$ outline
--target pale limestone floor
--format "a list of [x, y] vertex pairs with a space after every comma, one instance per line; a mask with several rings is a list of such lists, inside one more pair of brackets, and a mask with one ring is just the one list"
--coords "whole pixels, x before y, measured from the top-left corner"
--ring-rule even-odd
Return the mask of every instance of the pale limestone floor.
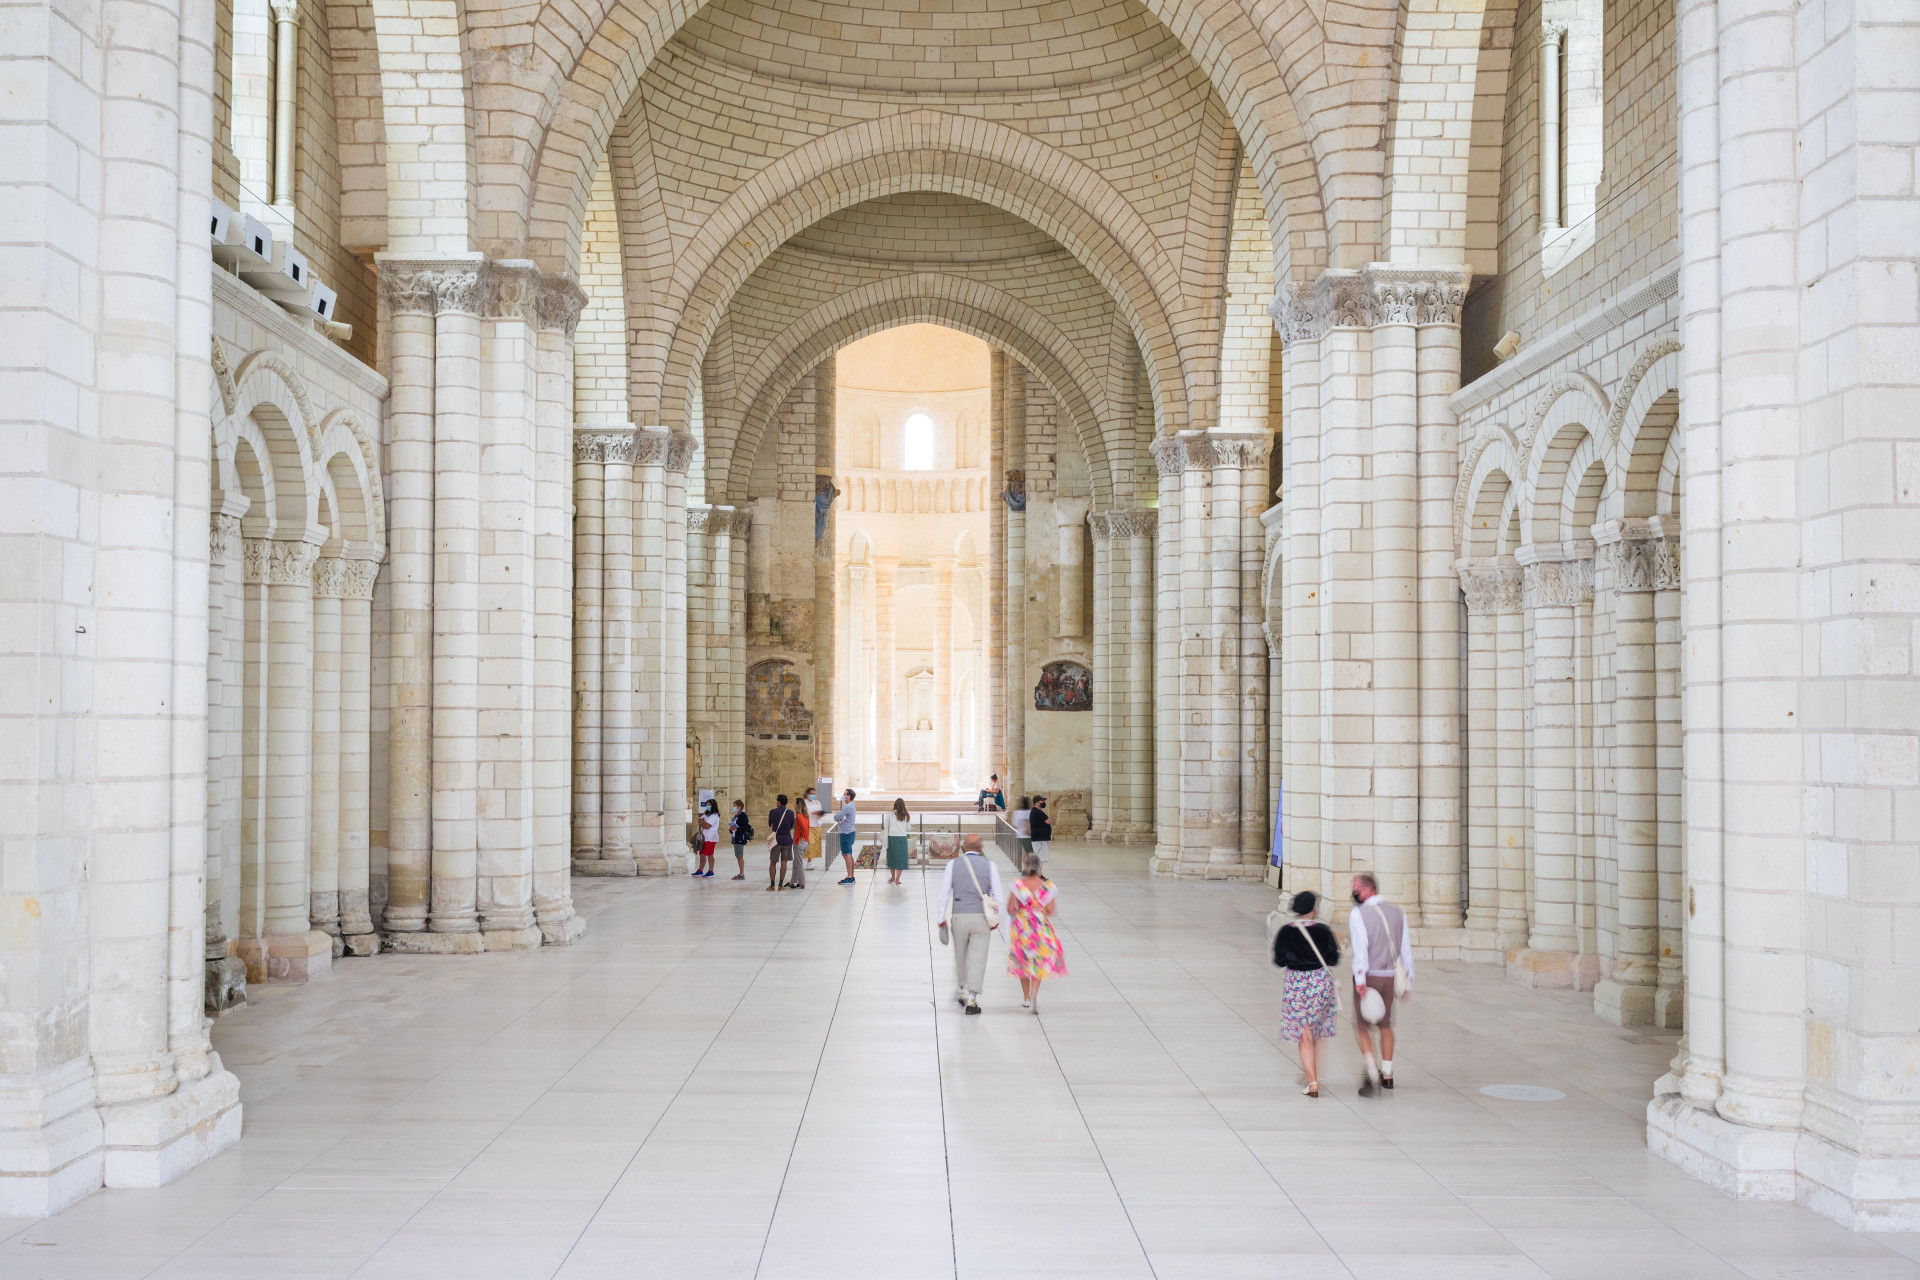
[[[1394, 1096], [1356, 1098], [1356, 1053], [1343, 1041], [1318, 1102], [1297, 1095], [1294, 1059], [1275, 1043], [1280, 979], [1263, 958], [1264, 888], [1148, 881], [1143, 852], [1055, 845], [1071, 977], [1049, 986], [1042, 1018], [1028, 1015], [996, 962], [985, 1016], [965, 1019], [952, 1002], [949, 954], [931, 940], [933, 877], [890, 890], [865, 871], [851, 890], [817, 874], [803, 894], [720, 880], [578, 882], [593, 933], [579, 948], [526, 954], [349, 960], [311, 988], [271, 990], [216, 1028], [216, 1043], [244, 1084], [245, 1130], [240, 1146], [163, 1190], [101, 1193], [47, 1222], [0, 1222], [0, 1276], [284, 1280], [329, 1277], [587, 1278], [1060, 1276], [1145, 1277], [1838, 1277], [1920, 1276], [1920, 1241], [1852, 1235], [1793, 1205], [1735, 1204], [1646, 1154], [1641, 1109], [1673, 1038], [1606, 1027], [1576, 997], [1522, 991], [1485, 966], [1427, 965], [1405, 1019]], [[1565, 1089], [1560, 1102], [1502, 1103], [1476, 1091], [1496, 1081]]]

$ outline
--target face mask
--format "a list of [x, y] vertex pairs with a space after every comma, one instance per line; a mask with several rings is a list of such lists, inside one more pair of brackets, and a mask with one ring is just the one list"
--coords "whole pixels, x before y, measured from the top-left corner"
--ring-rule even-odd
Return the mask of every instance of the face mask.
[[1352, 901], [1357, 905], [1362, 905], [1364, 900], [1358, 891], [1354, 891], [1351, 895]]

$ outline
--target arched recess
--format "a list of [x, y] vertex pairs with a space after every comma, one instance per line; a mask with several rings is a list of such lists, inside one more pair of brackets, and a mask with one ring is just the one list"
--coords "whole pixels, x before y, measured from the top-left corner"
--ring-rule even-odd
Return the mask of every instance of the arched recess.
[[[1103, 423], [1114, 416], [1101, 393], [1100, 381], [1073, 343], [1040, 313], [999, 290], [970, 279], [917, 272], [853, 289], [809, 312], [767, 345], [743, 379], [744, 418], [730, 425], [737, 433], [731, 449], [709, 448], [710, 459], [726, 453], [725, 464], [756, 457], [767, 425], [795, 382], [830, 353], [862, 337], [902, 324], [917, 322], [944, 324], [1005, 348], [1041, 377], [1073, 422], [1094, 476], [1096, 492], [1110, 499], [1113, 471]], [[724, 476], [731, 501], [745, 500], [746, 469]], [[1115, 443], [1120, 451], [1129, 449], [1132, 441], [1123, 435]]]
[[[1479, 521], [1488, 514], [1481, 500], [1481, 491], [1495, 472], [1504, 477], [1501, 504], [1492, 514], [1497, 518], [1514, 499], [1514, 477], [1524, 475], [1519, 442], [1503, 427], [1495, 426], [1470, 444], [1463, 460], [1453, 502], [1452, 521], [1455, 548], [1461, 557], [1500, 553], [1479, 550]], [[1495, 545], [1499, 543], [1503, 519], [1492, 526]]]
[[[1231, 117], [1260, 186], [1275, 239], [1275, 261], [1304, 283], [1329, 265], [1362, 266], [1377, 243], [1382, 180], [1380, 147], [1391, 70], [1392, 0], [1356, 0], [1351, 19], [1328, 29], [1309, 0], [1280, 0], [1254, 17], [1239, 0], [1143, 0], [1143, 7], [1168, 28], [1207, 76]], [[519, 52], [475, 61], [476, 93], [487, 102], [479, 145], [480, 195], [489, 212], [486, 251], [501, 257], [530, 257], [550, 272], [570, 271], [594, 167], [658, 51], [701, 6], [698, 0], [547, 0], [532, 24], [484, 41], [470, 9], [474, 43]]]
[[1534, 423], [1522, 440], [1531, 440], [1520, 498], [1523, 542], [1531, 543], [1561, 540], [1564, 508], [1561, 494], [1577, 451], [1585, 445], [1599, 452], [1590, 443], [1597, 425], [1605, 422], [1606, 404], [1585, 379], [1568, 379], [1551, 388], [1536, 401]]
[[1066, 248], [1109, 291], [1147, 360], [1161, 432], [1184, 430], [1188, 387], [1215, 355], [1201, 339], [1205, 325], [1184, 323], [1199, 304], [1187, 302], [1175, 265], [1140, 215], [1092, 168], [1009, 128], [937, 111], [920, 109], [820, 137], [764, 169], [719, 208], [680, 257], [669, 292], [655, 311], [653, 341], [666, 350], [662, 377], [649, 386], [647, 353], [638, 351], [630, 400], [637, 420], [647, 421], [648, 391], [657, 386], [658, 423], [683, 430], [691, 382], [726, 304], [743, 282], [787, 239], [831, 213], [869, 200], [915, 191], [936, 191], [977, 200], [1022, 217]]
[[[225, 430], [216, 429], [216, 450], [224, 443], [246, 436], [271, 474], [269, 490], [272, 495], [272, 536], [296, 541], [318, 525], [323, 482], [316, 473], [311, 443], [316, 426], [303, 382], [274, 353], [260, 352], [244, 360], [234, 376], [234, 408]], [[221, 459], [231, 459], [231, 449]]]
[[1671, 338], [1654, 343], [1636, 360], [1615, 397], [1608, 424], [1607, 439], [1611, 453], [1610, 473], [1618, 477], [1621, 491], [1618, 514], [1629, 518], [1656, 515], [1663, 463], [1676, 432], [1679, 403], [1680, 354], [1678, 341]]

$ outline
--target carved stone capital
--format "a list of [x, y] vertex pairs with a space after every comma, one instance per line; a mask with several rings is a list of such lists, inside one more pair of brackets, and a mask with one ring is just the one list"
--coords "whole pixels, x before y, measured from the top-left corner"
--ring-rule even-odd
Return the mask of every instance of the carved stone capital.
[[568, 277], [548, 275], [543, 277], [537, 301], [537, 328], [548, 331], [559, 330], [569, 339], [573, 337], [588, 297], [578, 283]]
[[289, 22], [296, 21], [298, 17], [298, 5], [297, 0], [269, 0], [269, 5], [276, 21], [281, 22]]
[[315, 598], [330, 598], [337, 599], [343, 597], [344, 561], [337, 557], [320, 557], [315, 561], [312, 572], [313, 589]]
[[1615, 592], [1647, 592], [1676, 589], [1681, 585], [1679, 545], [1677, 523], [1669, 517], [1617, 519], [1594, 531]]
[[753, 522], [751, 508], [740, 508], [733, 511], [731, 518], [731, 534], [738, 539], [745, 539], [749, 535]]
[[318, 548], [312, 544], [271, 539], [245, 539], [244, 543], [245, 577], [247, 582], [277, 586], [312, 586], [313, 565], [318, 556]]
[[1182, 471], [1189, 470], [1210, 471], [1215, 464], [1217, 456], [1213, 440], [1205, 431], [1182, 431], [1177, 437], [1177, 444], [1184, 455]]
[[688, 433], [669, 432], [663, 460], [664, 469], [670, 473], [687, 474], [690, 470], [692, 461], [697, 451], [699, 442], [696, 437]]
[[702, 505], [689, 505], [686, 511], [686, 525], [688, 533], [704, 535], [715, 530], [716, 526], [726, 523], [725, 516], [717, 516], [713, 508]]
[[341, 591], [343, 599], [372, 600], [379, 567], [378, 562], [369, 560], [344, 560], [341, 576]]
[[1111, 538], [1153, 537], [1157, 535], [1159, 518], [1158, 510], [1134, 509], [1117, 509], [1108, 512], [1106, 516]]
[[1269, 432], [1216, 432], [1207, 432], [1207, 442], [1213, 452], [1213, 467], [1243, 469], [1264, 467], [1271, 453], [1273, 437]]
[[593, 428], [579, 427], [574, 431], [574, 457], [576, 462], [625, 463], [632, 461], [634, 445], [634, 429], [621, 427], [611, 428]]
[[1574, 559], [1538, 561], [1524, 566], [1523, 599], [1526, 608], [1570, 607], [1589, 602], [1593, 598], [1594, 562], [1589, 556]]
[[532, 326], [538, 327], [538, 303], [544, 276], [533, 263], [524, 261], [489, 262], [481, 274], [481, 298], [482, 314], [493, 319], [517, 318]]
[[383, 260], [378, 261], [381, 294], [394, 312], [436, 314], [447, 312], [481, 315], [484, 303], [486, 264], [480, 259]]
[[214, 513], [210, 521], [210, 564], [215, 565], [224, 565], [230, 562], [240, 549], [240, 517]]
[[1521, 609], [1523, 600], [1523, 573], [1521, 567], [1509, 559], [1504, 558], [1493, 561], [1462, 562], [1458, 567], [1459, 578], [1469, 613], [1477, 616], [1516, 613]]
[[1330, 269], [1308, 287], [1285, 282], [1267, 309], [1284, 343], [1318, 341], [1334, 328], [1368, 328], [1378, 325], [1458, 325], [1471, 274], [1466, 267], [1406, 266], [1375, 264], [1363, 270]]
[[1161, 436], [1154, 440], [1150, 449], [1160, 476], [1178, 476], [1184, 473], [1186, 462], [1186, 454], [1179, 441], [1175, 437]]
[[636, 468], [647, 466], [662, 466], [666, 460], [670, 434], [667, 430], [655, 427], [641, 427], [634, 430], [632, 437], [632, 451], [631, 460]]
[[1096, 513], [1088, 517], [1088, 525], [1093, 538], [1096, 542], [1103, 543], [1109, 540], [1109, 520], [1105, 513]]

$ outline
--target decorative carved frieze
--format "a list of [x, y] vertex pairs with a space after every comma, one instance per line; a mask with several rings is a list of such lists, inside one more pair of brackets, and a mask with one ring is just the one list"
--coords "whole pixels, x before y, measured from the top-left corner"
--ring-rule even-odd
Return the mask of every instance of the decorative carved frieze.
[[1529, 609], [1548, 607], [1569, 607], [1591, 601], [1593, 596], [1594, 566], [1592, 558], [1583, 557], [1575, 559], [1538, 562], [1525, 566], [1523, 596], [1525, 607]]
[[1470, 615], [1493, 615], [1519, 612], [1523, 601], [1523, 572], [1516, 563], [1481, 563], [1460, 565], [1458, 573], [1464, 598]]
[[1386, 324], [1458, 325], [1470, 276], [1466, 267], [1392, 266], [1381, 264], [1360, 271], [1336, 269], [1326, 271], [1312, 285], [1302, 287], [1289, 281], [1281, 286], [1268, 310], [1284, 343], [1319, 341], [1333, 328], [1367, 328]]
[[576, 462], [627, 463], [633, 459], [635, 431], [631, 428], [576, 428], [574, 435], [574, 457]]

